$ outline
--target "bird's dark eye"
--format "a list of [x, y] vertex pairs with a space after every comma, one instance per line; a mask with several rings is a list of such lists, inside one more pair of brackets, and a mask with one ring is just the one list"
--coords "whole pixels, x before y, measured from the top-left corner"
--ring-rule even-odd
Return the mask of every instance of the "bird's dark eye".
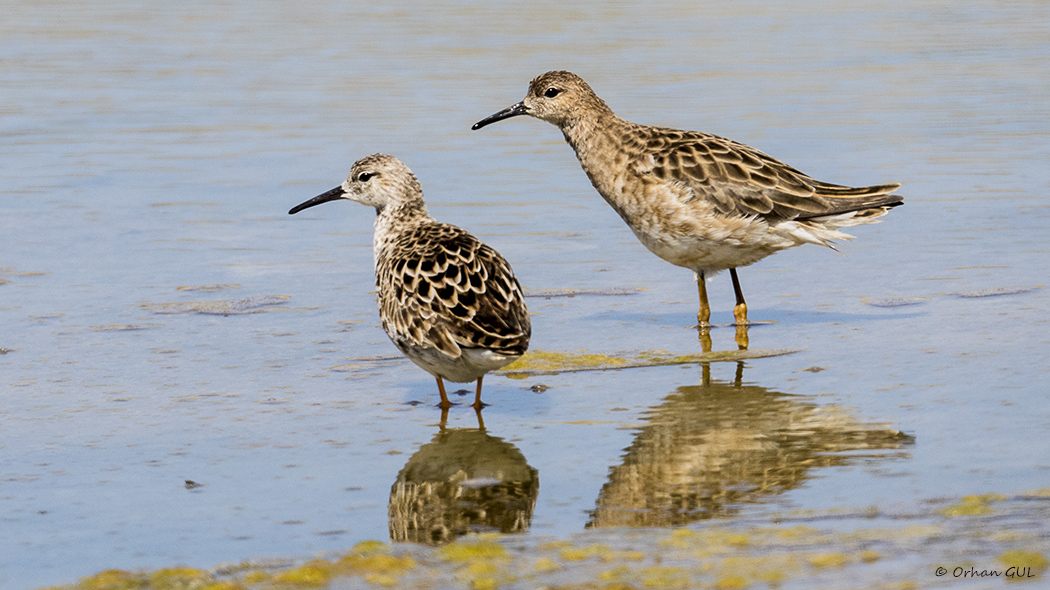
[[377, 174], [369, 172], [362, 172], [358, 177], [358, 182], [367, 182]]
[[559, 88], [551, 87], [544, 92], [544, 96], [548, 98], [553, 98], [562, 92]]

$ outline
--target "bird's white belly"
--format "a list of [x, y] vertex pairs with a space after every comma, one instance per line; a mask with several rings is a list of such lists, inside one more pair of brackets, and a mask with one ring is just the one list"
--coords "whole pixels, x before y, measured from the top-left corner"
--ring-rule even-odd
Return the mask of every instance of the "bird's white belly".
[[694, 218], [681, 223], [666, 223], [661, 220], [637, 219], [628, 224], [640, 242], [654, 254], [672, 264], [695, 271], [700, 270], [710, 273], [749, 265], [780, 250], [798, 244], [770, 230], [769, 226], [761, 220], [737, 218], [732, 219], [712, 217], [706, 218]]
[[487, 349], [473, 348], [462, 348], [459, 357], [451, 357], [434, 348], [409, 344], [392, 338], [395, 345], [411, 360], [418, 366], [432, 375], [454, 382], [463, 383], [475, 381], [487, 373], [502, 368], [520, 357], [503, 355]]
[[629, 226], [640, 242], [653, 253], [671, 264], [692, 270], [710, 273], [751, 264], [780, 250], [797, 245], [801, 242], [786, 238], [776, 227], [772, 227], [763, 219], [753, 216], [724, 215], [716, 212], [714, 206], [706, 200], [694, 198], [691, 189], [682, 184], [642, 182], [635, 177], [625, 175], [615, 178], [592, 175], [592, 180], [599, 192]]

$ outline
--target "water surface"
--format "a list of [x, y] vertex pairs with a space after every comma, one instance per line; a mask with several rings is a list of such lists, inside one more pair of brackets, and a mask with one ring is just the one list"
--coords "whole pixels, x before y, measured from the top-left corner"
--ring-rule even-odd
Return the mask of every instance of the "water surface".
[[[498, 488], [518, 502], [511, 530], [558, 537], [605, 526], [689, 526], [844, 506], [907, 510], [937, 498], [995, 491], [1011, 494], [1050, 485], [1048, 289], [1050, 157], [1050, 6], [1039, 2], [919, 3], [884, 1], [849, 8], [836, 2], [603, 3], [599, 6], [458, 2], [423, 8], [414, 4], [189, 2], [144, 8], [135, 3], [24, 3], [7, 7], [0, 26], [0, 493], [0, 585], [17, 589], [63, 583], [108, 567], [210, 566], [265, 555], [306, 555], [404, 531], [389, 506], [413, 459], [456, 431], [483, 438], [539, 483]], [[697, 353], [695, 285], [688, 272], [653, 259], [591, 187], [555, 128], [523, 117], [471, 132], [471, 123], [522, 98], [530, 78], [554, 68], [577, 71], [622, 117], [639, 122], [703, 130], [743, 141], [827, 181], [857, 185], [901, 181], [907, 203], [836, 252], [811, 246], [780, 254], [740, 271], [752, 318], [777, 322], [749, 330], [751, 349], [803, 349], [795, 354], [737, 362], [487, 378], [483, 433], [472, 410], [455, 406], [442, 426], [431, 377], [397, 356], [378, 325], [371, 271], [371, 210], [349, 203], [332, 204], [289, 218], [288, 208], [341, 182], [353, 160], [381, 150], [400, 157], [419, 175], [434, 217], [463, 226], [502, 252], [528, 289], [626, 290], [633, 293], [530, 298], [536, 351], [617, 356]], [[732, 292], [727, 275], [709, 282], [715, 323], [731, 322]], [[732, 328], [712, 331], [715, 350], [736, 349]], [[453, 454], [449, 460], [466, 474], [480, 463]], [[500, 526], [479, 520], [459, 528]]]

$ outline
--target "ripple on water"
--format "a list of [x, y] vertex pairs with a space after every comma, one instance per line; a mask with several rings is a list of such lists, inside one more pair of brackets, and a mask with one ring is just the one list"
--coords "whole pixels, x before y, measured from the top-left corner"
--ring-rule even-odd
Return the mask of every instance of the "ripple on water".
[[1029, 286], [999, 287], [994, 288], [973, 290], [966, 290], [951, 292], [946, 294], [962, 298], [981, 298], [1021, 294], [1028, 293], [1042, 288], [1042, 285]]
[[524, 291], [524, 297], [532, 297], [548, 299], [558, 297], [595, 296], [612, 296], [635, 295], [647, 289], [644, 288], [610, 288], [588, 289], [566, 288], [542, 289], [526, 289]]
[[242, 285], [234, 283], [223, 283], [219, 284], [195, 285], [184, 286], [180, 286], [175, 289], [178, 291], [191, 292], [215, 292], [219, 291], [240, 289]]
[[169, 315], [178, 314], [195, 313], [207, 315], [243, 315], [276, 311], [275, 306], [286, 304], [291, 297], [286, 295], [264, 295], [238, 299], [210, 301], [170, 303], [153, 303], [143, 304], [142, 307], [156, 314]]
[[891, 308], [921, 305], [930, 299], [923, 297], [892, 297], [890, 298], [878, 298], [862, 300], [862, 303], [870, 306], [884, 308]]
[[103, 332], [112, 331], [133, 331], [144, 330], [162, 327], [165, 325], [164, 324], [158, 323], [133, 323], [129, 324], [115, 324], [90, 326], [90, 330]]

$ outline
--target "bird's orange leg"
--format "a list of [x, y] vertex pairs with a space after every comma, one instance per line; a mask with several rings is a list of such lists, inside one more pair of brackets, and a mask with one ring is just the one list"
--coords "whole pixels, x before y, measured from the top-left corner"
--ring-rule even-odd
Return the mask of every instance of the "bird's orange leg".
[[441, 377], [437, 376], [436, 378], [439, 390], [439, 393], [441, 398], [441, 402], [439, 403], [439, 407], [446, 410], [452, 405], [447, 396], [443, 381]]
[[478, 378], [476, 389], [476, 395], [475, 400], [473, 406], [476, 411], [480, 411], [486, 404], [481, 403], [482, 382], [484, 375]]

